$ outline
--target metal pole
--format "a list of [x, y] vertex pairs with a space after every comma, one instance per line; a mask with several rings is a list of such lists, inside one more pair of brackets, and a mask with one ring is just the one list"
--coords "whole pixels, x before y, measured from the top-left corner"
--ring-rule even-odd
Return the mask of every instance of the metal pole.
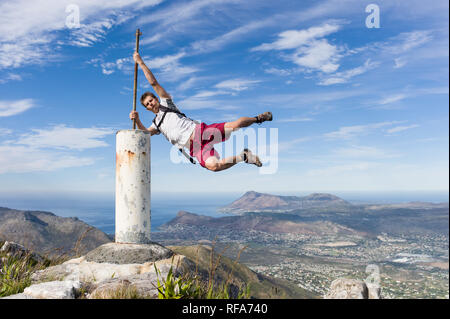
[[[133, 111], [136, 111], [136, 101], [137, 85], [138, 69], [138, 65], [139, 64], [135, 63], [134, 74], [134, 82], [133, 101]], [[140, 29], [137, 29], [136, 32], [136, 52], [139, 52], [139, 36], [143, 34], [140, 31]], [[136, 129], [136, 121], [137, 120], [133, 119], [133, 129]]]

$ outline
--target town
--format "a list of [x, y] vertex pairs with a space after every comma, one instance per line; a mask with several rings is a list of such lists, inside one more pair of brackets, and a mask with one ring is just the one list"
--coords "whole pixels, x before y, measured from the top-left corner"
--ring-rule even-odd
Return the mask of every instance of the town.
[[420, 236], [406, 235], [394, 237], [384, 233], [372, 238], [351, 235], [345, 236], [322, 236], [286, 233], [270, 233], [252, 230], [244, 232], [225, 228], [211, 228], [195, 225], [176, 224], [162, 227], [161, 231], [153, 233], [153, 239], [166, 245], [177, 245], [214, 244], [219, 251], [226, 246], [230, 247], [223, 254], [231, 258], [235, 258], [238, 250], [245, 246], [245, 250], [240, 256], [240, 261], [256, 272], [296, 283], [300, 287], [321, 296], [327, 292], [333, 280], [342, 277], [367, 280], [371, 274], [365, 271], [370, 264], [379, 270], [379, 282], [382, 298], [449, 298], [448, 248], [449, 250], [448, 237], [444, 235], [430, 235]]

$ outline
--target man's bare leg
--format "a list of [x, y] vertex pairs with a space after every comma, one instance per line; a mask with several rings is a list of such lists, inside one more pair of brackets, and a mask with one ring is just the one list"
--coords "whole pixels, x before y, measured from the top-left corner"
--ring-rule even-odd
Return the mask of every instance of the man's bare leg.
[[226, 122], [224, 127], [225, 129], [225, 133], [226, 139], [228, 139], [233, 131], [235, 131], [241, 128], [247, 127], [255, 123], [256, 123], [257, 119], [254, 117], [240, 117], [240, 118], [234, 121], [230, 122]]
[[223, 159], [219, 159], [213, 156], [208, 158], [205, 162], [205, 166], [208, 170], [215, 171], [221, 171], [230, 168], [236, 164], [243, 161], [244, 160], [241, 154], [236, 156], [231, 156]]
[[205, 162], [205, 167], [212, 171], [221, 171], [230, 168], [236, 164], [245, 161], [246, 163], [253, 164], [259, 167], [261, 167], [262, 164], [257, 156], [247, 149], [245, 149], [239, 155], [227, 157], [228, 158], [220, 159], [213, 156], [208, 158]]
[[266, 112], [262, 114], [261, 114], [256, 117], [241, 117], [238, 119], [234, 121], [230, 122], [226, 122], [224, 127], [225, 129], [225, 139], [229, 138], [232, 132], [238, 130], [238, 129], [247, 127], [255, 123], [260, 123], [267, 120], [270, 121], [272, 120], [272, 115], [270, 112]]

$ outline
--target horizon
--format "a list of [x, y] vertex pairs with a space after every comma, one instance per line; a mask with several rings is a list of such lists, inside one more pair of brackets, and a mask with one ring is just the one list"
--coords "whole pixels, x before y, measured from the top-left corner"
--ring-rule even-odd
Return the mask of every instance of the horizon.
[[[255, 149], [265, 166], [274, 168], [267, 175], [252, 165], [239, 164], [224, 172], [210, 172], [197, 165], [171, 162], [171, 144], [161, 135], [152, 136], [151, 173], [152, 196], [189, 196], [193, 194], [243, 194], [247, 189], [265, 193], [297, 195], [310, 191], [337, 194], [364, 192], [420, 192], [449, 192], [449, 160], [448, 1], [378, 1], [380, 25], [370, 25], [366, 8], [370, 2], [333, 0], [292, 2], [283, 0], [273, 5], [254, 0], [244, 2], [224, 0], [209, 1], [197, 0], [168, 1], [162, 0], [87, 1], [81, 0], [74, 4], [70, 0], [22, 1], [4, 0], [0, 6], [0, 196], [28, 193], [32, 196], [75, 196], [84, 193], [109, 198], [115, 192], [115, 132], [133, 127], [128, 115], [132, 108], [135, 31], [139, 27], [142, 33], [139, 52], [162, 86], [171, 94], [176, 105], [191, 118], [211, 123], [235, 120], [241, 116], [252, 116], [271, 110], [275, 120], [251, 127], [262, 140]], [[241, 150], [233, 138], [217, 148], [221, 156], [230, 150], [238, 154]], [[137, 96], [152, 89], [139, 69]], [[137, 108], [145, 125], [150, 126], [153, 115], [138, 104]]]
[[[450, 194], [448, 190], [427, 190], [423, 191], [419, 190], [413, 191], [344, 191], [335, 190], [323, 191], [317, 191], [265, 192], [254, 190], [247, 190], [240, 192], [193, 192], [189, 193], [185, 192], [167, 192], [151, 193], [151, 201], [161, 202], [165, 200], [199, 200], [204, 199], [208, 200], [223, 199], [228, 199], [235, 200], [243, 196], [249, 192], [253, 192], [278, 196], [307, 196], [315, 193], [326, 194], [330, 194], [351, 202], [398, 203], [412, 202], [417, 201], [435, 203], [448, 203]], [[64, 193], [62, 192], [50, 192], [46, 193], [38, 192], [0, 192], [0, 208], [3, 202], [24, 200], [27, 201], [67, 201], [91, 203], [100, 203], [104, 204], [109, 201], [111, 205], [114, 205], [115, 192], [107, 193], [77, 192]]]

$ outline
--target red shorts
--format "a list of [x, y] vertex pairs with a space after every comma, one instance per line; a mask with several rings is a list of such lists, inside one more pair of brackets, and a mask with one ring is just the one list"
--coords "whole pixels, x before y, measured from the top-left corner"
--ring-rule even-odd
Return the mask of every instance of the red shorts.
[[205, 162], [209, 157], [214, 156], [219, 159], [219, 155], [214, 148], [214, 144], [219, 143], [225, 141], [225, 123], [215, 123], [208, 125], [204, 123], [200, 123], [195, 126], [193, 141], [190, 146], [190, 155], [198, 159], [201, 166], [205, 167]]

